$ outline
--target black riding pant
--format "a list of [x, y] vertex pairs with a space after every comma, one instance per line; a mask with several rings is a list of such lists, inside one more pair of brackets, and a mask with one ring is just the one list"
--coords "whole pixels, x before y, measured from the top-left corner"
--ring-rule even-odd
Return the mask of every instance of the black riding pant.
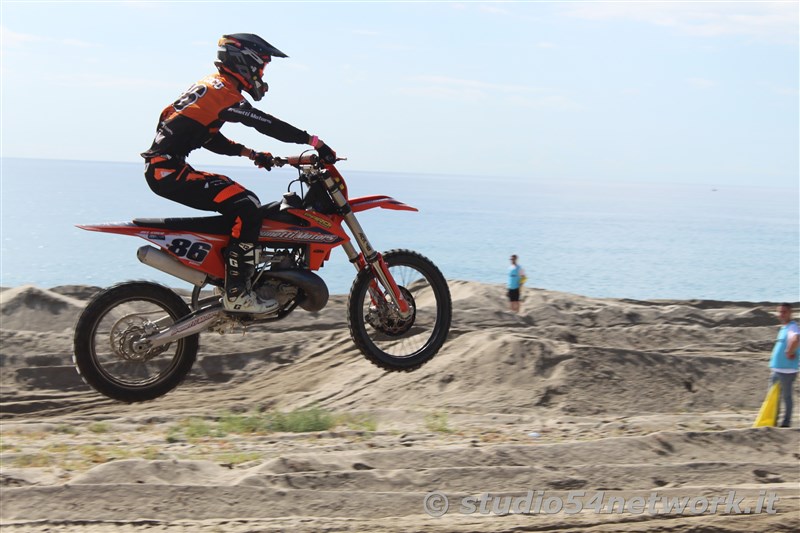
[[166, 156], [155, 156], [146, 161], [145, 176], [150, 189], [158, 195], [196, 209], [219, 212], [230, 217], [233, 222], [231, 232], [232, 237], [243, 242], [258, 242], [261, 220], [258, 210], [260, 202], [256, 195], [224, 175], [198, 171], [194, 169], [184, 161]]

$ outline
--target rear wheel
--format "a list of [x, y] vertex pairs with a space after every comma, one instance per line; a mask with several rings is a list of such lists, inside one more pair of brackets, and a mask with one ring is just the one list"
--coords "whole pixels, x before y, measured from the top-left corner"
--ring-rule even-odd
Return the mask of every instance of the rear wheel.
[[444, 343], [449, 333], [452, 310], [451, 298], [446, 281], [437, 267], [429, 260], [418, 253], [406, 250], [394, 250], [386, 253], [383, 257], [397, 285], [410, 307], [410, 316], [402, 317], [394, 307], [385, 290], [374, 283], [371, 271], [367, 268], [359, 272], [351, 288], [348, 305], [348, 320], [352, 337], [355, 343], [368, 360], [387, 371], [411, 371], [420, 367], [436, 355]]
[[168, 344], [148, 349], [139, 346], [137, 340], [167, 327], [190, 313], [190, 309], [180, 296], [164, 286], [148, 282], [127, 282], [112, 287], [95, 296], [80, 316], [75, 331], [73, 360], [83, 379], [97, 391], [113, 399], [129, 403], [147, 401], [160, 397], [178, 386], [189, 372], [195, 360], [199, 344], [199, 333]]

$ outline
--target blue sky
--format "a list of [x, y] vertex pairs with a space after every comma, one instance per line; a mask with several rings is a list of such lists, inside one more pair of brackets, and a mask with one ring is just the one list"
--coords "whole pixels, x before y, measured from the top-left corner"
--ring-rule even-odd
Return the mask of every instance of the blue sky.
[[[348, 169], [534, 178], [751, 184], [797, 187], [798, 178], [798, 33], [798, 2], [659, 2], [397, 3], [35, 2], [2, 2], [2, 156], [135, 162], [150, 144], [160, 110], [198, 79], [212, 72], [217, 40], [222, 33], [255, 32], [291, 56], [268, 66], [266, 78], [272, 89], [257, 107], [321, 137], [348, 159]], [[229, 124], [222, 131], [231, 138], [276, 154], [294, 154], [298, 148], [262, 136], [239, 125]], [[250, 162], [198, 151], [189, 160], [196, 166]]]

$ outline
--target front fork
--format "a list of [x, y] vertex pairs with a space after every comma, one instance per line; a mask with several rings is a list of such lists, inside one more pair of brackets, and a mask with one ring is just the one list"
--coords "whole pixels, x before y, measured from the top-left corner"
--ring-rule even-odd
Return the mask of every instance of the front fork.
[[346, 242], [342, 246], [350, 261], [359, 271], [364, 268], [370, 268], [373, 276], [370, 286], [370, 290], [373, 300], [381, 293], [377, 284], [376, 279], [386, 288], [386, 292], [402, 318], [407, 318], [412, 312], [408, 303], [394, 280], [382, 255], [373, 248], [360, 224], [351, 209], [342, 191], [344, 187], [341, 179], [328, 174], [323, 181], [333, 200], [339, 208], [345, 222], [350, 230], [362, 253], [358, 253], [352, 243]]

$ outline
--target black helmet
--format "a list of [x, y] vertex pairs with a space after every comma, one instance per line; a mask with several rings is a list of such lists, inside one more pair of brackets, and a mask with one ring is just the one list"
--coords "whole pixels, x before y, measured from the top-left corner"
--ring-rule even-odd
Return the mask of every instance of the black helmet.
[[223, 36], [218, 42], [219, 48], [217, 54], [218, 59], [215, 64], [219, 70], [231, 75], [243, 84], [244, 89], [258, 102], [268, 90], [268, 86], [262, 79], [264, 67], [270, 62], [272, 57], [280, 57], [284, 58], [288, 56], [255, 34], [238, 33]]

